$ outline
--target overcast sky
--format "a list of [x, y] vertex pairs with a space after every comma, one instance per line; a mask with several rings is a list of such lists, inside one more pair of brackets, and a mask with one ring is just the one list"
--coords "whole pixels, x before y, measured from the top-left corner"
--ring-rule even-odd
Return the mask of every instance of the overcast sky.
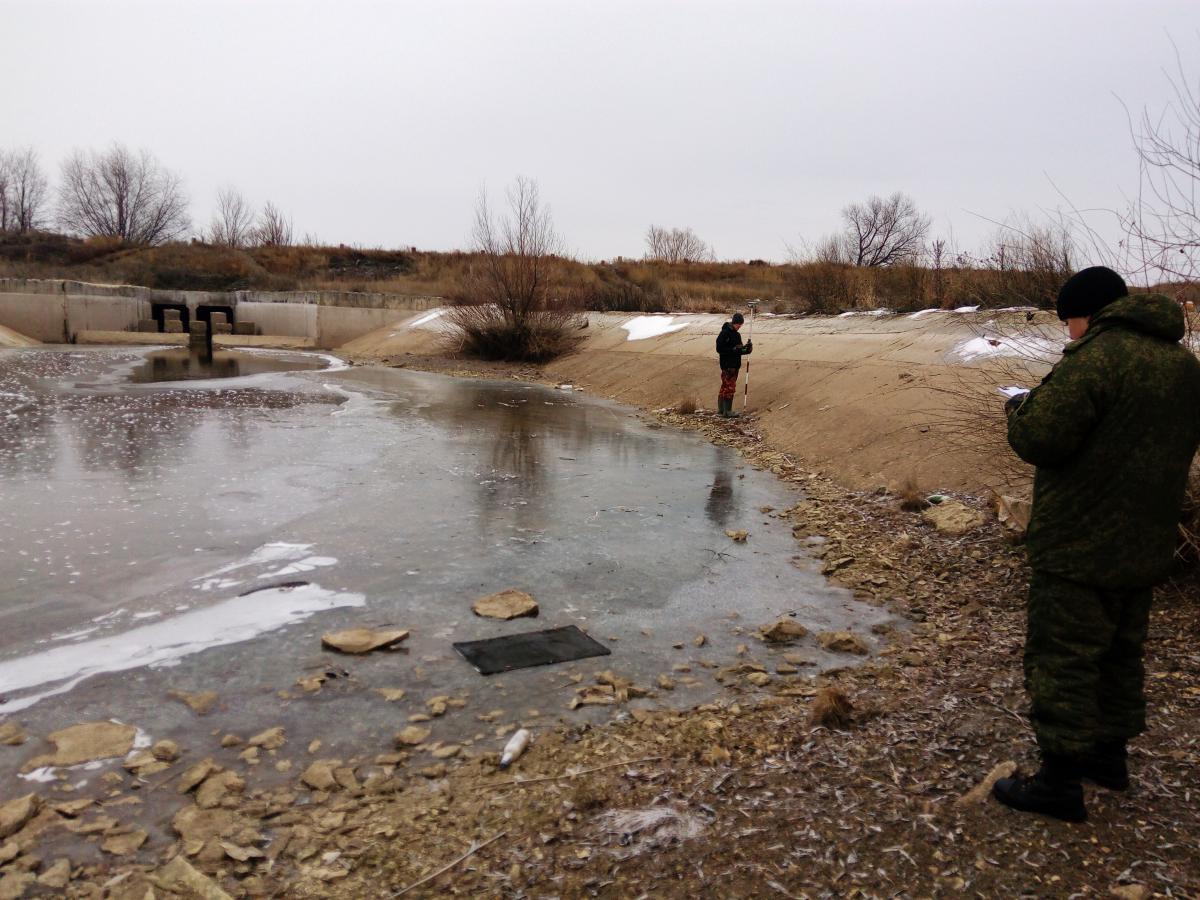
[[34, 145], [53, 174], [71, 148], [103, 147], [114, 141], [148, 149], [185, 179], [197, 227], [208, 223], [217, 187], [232, 184], [257, 203], [270, 199], [292, 214], [297, 230], [331, 242], [446, 249], [467, 245], [475, 196], [484, 184], [496, 196], [518, 173], [536, 179], [570, 248], [587, 259], [641, 255], [647, 225], [691, 226], [724, 258], [786, 258], [787, 247], [836, 229], [843, 205], [875, 193], [908, 192], [963, 249], [975, 249], [1007, 214], [1060, 207], [1055, 185], [1078, 207], [1116, 208], [1136, 188], [1137, 172], [1122, 101], [1134, 110], [1167, 102], [1173, 38], [1196, 74], [1200, 69], [1200, 2], [1083, 0], [910, 2], [500, 2], [257, 2], [0, 0], [4, 50], [0, 56], [0, 146]]

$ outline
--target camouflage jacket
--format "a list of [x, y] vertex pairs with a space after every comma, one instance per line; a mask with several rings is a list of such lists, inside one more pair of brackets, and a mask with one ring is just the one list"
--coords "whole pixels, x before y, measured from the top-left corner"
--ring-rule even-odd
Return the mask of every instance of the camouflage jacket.
[[1062, 360], [1021, 403], [1009, 405], [1008, 434], [1010, 445], [1023, 460], [1036, 466], [1033, 509], [1027, 540], [1031, 566], [1074, 581], [1110, 589], [1145, 587], [1165, 577], [1170, 567], [1189, 468], [1200, 441], [1200, 361], [1180, 343], [1186, 329], [1180, 305], [1161, 295], [1122, 297], [1097, 313], [1084, 336], [1066, 346]]

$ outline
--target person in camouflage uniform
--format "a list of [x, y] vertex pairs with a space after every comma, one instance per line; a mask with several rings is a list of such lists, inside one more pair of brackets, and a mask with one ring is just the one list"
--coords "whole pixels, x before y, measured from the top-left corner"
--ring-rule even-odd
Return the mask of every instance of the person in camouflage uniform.
[[1186, 324], [1179, 303], [1160, 295], [1129, 296], [1124, 281], [1110, 269], [1095, 266], [1075, 274], [1061, 289], [1056, 307], [1072, 338], [1059, 362], [1035, 390], [1007, 402], [1009, 444], [1022, 459], [1036, 466], [1033, 509], [1026, 540], [1031, 569], [1024, 667], [1033, 725], [1043, 762], [1036, 775], [999, 779], [992, 793], [1007, 806], [1072, 821], [1086, 820], [1081, 779], [1119, 790], [1129, 786], [1125, 742], [1145, 730], [1143, 653], [1153, 586], [1169, 573], [1189, 470], [1200, 439], [1200, 361], [1181, 343]]

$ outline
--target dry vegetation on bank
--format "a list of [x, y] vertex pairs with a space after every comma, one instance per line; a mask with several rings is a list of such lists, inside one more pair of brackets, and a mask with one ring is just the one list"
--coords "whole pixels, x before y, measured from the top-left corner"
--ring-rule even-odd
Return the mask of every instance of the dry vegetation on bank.
[[[937, 268], [920, 264], [870, 268], [827, 262], [773, 264], [763, 261], [674, 263], [621, 259], [591, 263], [556, 257], [548, 262], [548, 284], [553, 295], [567, 308], [606, 311], [726, 311], [750, 298], [770, 299], [778, 312], [835, 312], [848, 309], [885, 307], [901, 310], [935, 307], [1049, 305], [1060, 281], [1059, 273], [1000, 268], [986, 263]], [[84, 281], [135, 284], [153, 288], [209, 290], [316, 290], [376, 292], [464, 299], [463, 288], [480, 264], [479, 253], [368, 249], [339, 246], [272, 246], [237, 249], [192, 242], [138, 248], [107, 237], [83, 240], [47, 233], [0, 235], [0, 277], [66, 278]]]

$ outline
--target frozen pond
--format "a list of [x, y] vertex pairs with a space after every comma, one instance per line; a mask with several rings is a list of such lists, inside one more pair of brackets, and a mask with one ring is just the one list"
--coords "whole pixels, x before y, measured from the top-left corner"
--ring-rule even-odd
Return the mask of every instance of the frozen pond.
[[[388, 750], [391, 735], [435, 694], [466, 697], [467, 708], [438, 721], [440, 739], [482, 736], [477, 714], [503, 709], [493, 722], [608, 715], [614, 708], [566, 711], [574, 686], [565, 675], [608, 669], [646, 686], [678, 664], [691, 665], [698, 683], [644, 702], [697, 703], [717, 690], [706, 665], [731, 663], [742, 643], [763, 663], [776, 658], [749, 633], [788, 611], [813, 630], [853, 626], [862, 634], [886, 616], [792, 562], [798, 551], [787, 523], [759, 511], [789, 507], [798, 496], [727, 449], [641, 421], [631, 410], [574, 393], [511, 382], [460, 380], [399, 370], [346, 368], [316, 355], [239, 360], [242, 372], [268, 360], [267, 370], [244, 377], [145, 381], [162, 350], [49, 348], [0, 352], [0, 708], [37, 736], [78, 721], [118, 717], [158, 737], [211, 742], [213, 728], [244, 735], [283, 723], [298, 748], [317, 736], [328, 746]], [[612, 649], [613, 656], [483, 679], [451, 649], [452, 642], [575, 623]], [[402, 651], [348, 658], [321, 651], [320, 633], [337, 628], [389, 625], [413, 630]], [[506, 623], [473, 617], [469, 604], [480, 595], [511, 587], [531, 592], [541, 604], [541, 617]], [[218, 706], [207, 720], [165, 697], [170, 690], [218, 692]], [[329, 670], [340, 674], [311, 695], [295, 687], [298, 678]], [[818, 665], [848, 662], [822, 653], [810, 638], [798, 647]], [[387, 703], [375, 692], [378, 688], [405, 688], [405, 700]], [[0, 751], [13, 767], [31, 754], [28, 747]], [[724, 530], [748, 529], [749, 543], [733, 544]]]

